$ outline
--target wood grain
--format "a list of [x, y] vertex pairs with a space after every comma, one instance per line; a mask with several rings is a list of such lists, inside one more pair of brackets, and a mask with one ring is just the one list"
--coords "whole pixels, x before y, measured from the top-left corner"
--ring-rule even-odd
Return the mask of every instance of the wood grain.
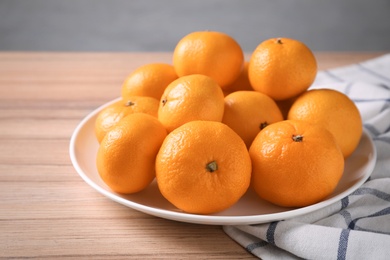
[[[171, 62], [171, 53], [46, 53], [0, 52], [0, 259], [18, 258], [54, 259], [63, 258], [86, 259], [138, 259], [142, 257], [174, 259], [198, 258], [207, 259], [249, 259], [254, 257], [226, 235], [219, 226], [198, 225], [176, 222], [150, 216], [120, 205], [102, 196], [87, 185], [77, 174], [71, 164], [68, 152], [70, 136], [80, 120], [93, 110], [104, 103], [119, 96], [121, 83], [127, 75], [138, 66], [151, 62]], [[382, 53], [317, 53], [320, 70], [362, 61], [377, 56]]]

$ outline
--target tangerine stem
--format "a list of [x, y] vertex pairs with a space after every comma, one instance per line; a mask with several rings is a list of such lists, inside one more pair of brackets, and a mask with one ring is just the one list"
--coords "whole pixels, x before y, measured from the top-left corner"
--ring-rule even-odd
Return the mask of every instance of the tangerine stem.
[[213, 161], [209, 162], [206, 166], [207, 171], [212, 172], [217, 171], [218, 169], [218, 163], [217, 165], [216, 161]]
[[268, 126], [269, 124], [266, 122], [264, 122], [260, 124], [260, 130], [261, 130]]
[[131, 101], [127, 101], [125, 105], [126, 106], [131, 106], [135, 104], [135, 103]]
[[283, 43], [281, 38], [277, 38], [277, 42], [278, 44], [282, 44]]
[[293, 135], [292, 138], [294, 142], [302, 142], [303, 140], [303, 136], [301, 135]]

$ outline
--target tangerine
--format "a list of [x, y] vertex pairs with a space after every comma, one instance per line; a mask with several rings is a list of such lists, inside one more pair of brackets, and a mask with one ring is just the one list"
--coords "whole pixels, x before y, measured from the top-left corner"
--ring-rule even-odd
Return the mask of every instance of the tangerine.
[[328, 129], [335, 137], [343, 153], [345, 158], [351, 155], [358, 145], [363, 131], [363, 125], [360, 113], [353, 101], [345, 94], [336, 90], [328, 89], [312, 89], [299, 96], [292, 105], [288, 114], [288, 119], [300, 120], [304, 120], [321, 125]]
[[171, 83], [164, 92], [160, 101], [158, 113], [158, 118], [168, 131], [169, 132], [181, 125], [187, 122], [195, 120], [222, 121], [224, 106], [224, 96], [222, 91], [218, 84], [211, 78], [207, 76], [198, 74], [184, 76], [179, 78]]
[[160, 147], [167, 134], [165, 129], [158, 120], [157, 118], [147, 114], [139, 113], [129, 115], [124, 118], [106, 134], [99, 147], [96, 160], [97, 169], [101, 178], [107, 186], [116, 192], [126, 194], [135, 193], [144, 189], [152, 182], [155, 177], [155, 160]]
[[288, 113], [292, 105], [295, 101], [299, 95], [288, 99], [283, 100], [279, 100], [275, 101], [283, 115], [284, 119], [287, 119]]
[[194, 74], [202, 74], [213, 78], [222, 88], [234, 82], [238, 77], [244, 65], [244, 55], [240, 45], [239, 45], [235, 39], [225, 33], [212, 31], [197, 31], [184, 36], [177, 44], [173, 53], [173, 65], [177, 74], [179, 77]]
[[247, 147], [249, 148], [253, 140], [261, 130], [270, 124], [284, 120], [283, 116], [275, 101], [266, 95], [262, 93], [254, 91], [237, 91], [230, 94], [225, 97], [225, 102], [224, 115], [222, 121], [234, 130], [244, 141]]
[[249, 62], [245, 62], [244, 64], [244, 68], [243, 69], [236, 80], [231, 84], [223, 88], [225, 95], [226, 97], [226, 95], [236, 91], [244, 91], [248, 90], [249, 91], [253, 90], [249, 80], [248, 73]]
[[210, 121], [191, 121], [177, 128], [168, 134], [161, 147], [156, 160], [156, 178], [159, 189], [164, 197], [178, 208], [186, 212], [198, 214], [209, 214], [221, 211], [230, 207], [240, 199], [249, 187], [251, 175], [251, 162], [248, 151], [242, 139], [231, 129], [223, 123]]
[[100, 111], [95, 121], [95, 134], [97, 138], [99, 143], [100, 143], [108, 131], [118, 123], [121, 119], [130, 114], [137, 113], [145, 113], [157, 117], [159, 102], [160, 101], [156, 99], [151, 97], [145, 97], [133, 96], [126, 99], [121, 99], [109, 105]]
[[155, 98], [159, 100], [166, 87], [174, 80], [178, 78], [172, 65], [163, 63], [150, 63], [142, 66], [138, 68], [129, 75], [128, 75], [123, 84], [121, 91], [121, 95], [123, 99], [127, 99], [133, 96], [147, 96]]
[[314, 55], [310, 49], [303, 43], [295, 39], [281, 38], [273, 38], [262, 42], [256, 48], [252, 54], [249, 64], [248, 72], [250, 83], [255, 90], [266, 94], [275, 100], [284, 100], [295, 96], [307, 90], [313, 82], [316, 76], [317, 70], [317, 63]]
[[257, 135], [250, 148], [249, 153], [251, 157], [253, 167], [252, 176], [252, 185], [257, 194], [262, 198], [277, 205], [285, 207], [304, 207], [318, 202], [324, 199], [333, 192], [340, 180], [344, 169], [344, 157], [333, 135], [323, 127], [303, 121], [295, 120], [286, 120], [280, 122], [274, 123], [263, 130]]

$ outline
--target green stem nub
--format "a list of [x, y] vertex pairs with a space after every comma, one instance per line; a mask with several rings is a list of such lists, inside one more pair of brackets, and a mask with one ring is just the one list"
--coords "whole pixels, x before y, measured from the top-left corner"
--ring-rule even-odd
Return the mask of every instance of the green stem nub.
[[303, 136], [301, 135], [293, 135], [292, 138], [294, 142], [302, 142], [303, 140]]
[[212, 172], [214, 172], [218, 170], [218, 163], [217, 165], [216, 161], [213, 161], [209, 162], [206, 166], [207, 171]]

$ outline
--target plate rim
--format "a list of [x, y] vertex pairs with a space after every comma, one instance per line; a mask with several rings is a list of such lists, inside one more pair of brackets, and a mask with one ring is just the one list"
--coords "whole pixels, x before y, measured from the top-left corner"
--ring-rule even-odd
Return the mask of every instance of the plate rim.
[[98, 107], [84, 117], [78, 124], [72, 133], [69, 145], [69, 153], [72, 164], [79, 176], [90, 186], [104, 196], [118, 203], [144, 213], [158, 217], [176, 221], [195, 224], [216, 225], [242, 225], [268, 223], [270, 222], [284, 220], [303, 215], [328, 206], [351, 194], [362, 185], [363, 185], [370, 176], [375, 166], [377, 158], [377, 150], [369, 133], [364, 127], [361, 138], [366, 137], [372, 149], [372, 158], [368, 163], [366, 167], [365, 174], [353, 185], [335, 196], [328, 199], [308, 206], [281, 212], [267, 214], [240, 216], [201, 215], [155, 208], [123, 198], [116, 194], [103, 188], [92, 180], [82, 169], [76, 157], [76, 143], [80, 133], [87, 123], [98, 113], [103, 109], [122, 98], [119, 97], [104, 104]]

